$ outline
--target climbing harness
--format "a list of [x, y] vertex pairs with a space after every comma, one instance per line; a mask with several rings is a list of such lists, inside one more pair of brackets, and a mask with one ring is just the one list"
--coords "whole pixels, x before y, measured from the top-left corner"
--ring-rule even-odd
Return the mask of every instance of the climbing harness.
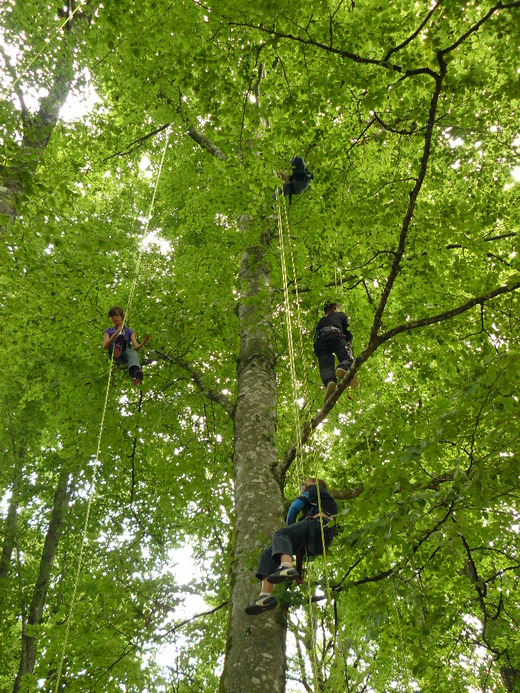
[[[114, 364], [114, 358], [112, 353], [109, 371], [105, 397], [97, 443], [96, 455], [93, 464], [93, 474], [88, 497], [86, 514], [84, 523], [71, 600], [66, 623], [65, 633], [55, 684], [54, 693], [58, 693], [74, 610], [81, 571], [81, 565], [84, 551], [92, 504], [96, 489], [97, 475], [100, 465], [99, 459], [105, 418], [107, 412], [112, 372]], [[147, 218], [142, 238], [146, 237], [151, 219], [166, 152], [169, 142], [169, 132], [168, 130], [157, 175]], [[133, 279], [123, 321], [123, 331], [125, 326], [125, 322], [130, 311], [145, 248], [142, 241], [134, 272]]]

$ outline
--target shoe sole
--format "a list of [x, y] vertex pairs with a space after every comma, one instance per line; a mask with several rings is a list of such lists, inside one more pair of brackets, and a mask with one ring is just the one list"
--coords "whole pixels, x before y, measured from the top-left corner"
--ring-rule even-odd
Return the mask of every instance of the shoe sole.
[[121, 350], [119, 347], [115, 347], [114, 350], [114, 359], [118, 359], [119, 358], [121, 354]]
[[267, 611], [273, 610], [277, 605], [278, 602], [276, 600], [265, 605], [261, 605], [253, 604], [250, 605], [245, 608], [245, 613], [249, 615], [255, 616]]
[[299, 578], [299, 574], [297, 573], [294, 575], [282, 575], [274, 574], [267, 577], [267, 581], [272, 584], [278, 584], [286, 582], [291, 582]]

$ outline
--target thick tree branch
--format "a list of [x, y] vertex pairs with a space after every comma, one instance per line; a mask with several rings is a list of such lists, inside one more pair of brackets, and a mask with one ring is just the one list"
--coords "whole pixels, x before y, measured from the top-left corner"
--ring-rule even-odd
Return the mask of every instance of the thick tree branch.
[[435, 89], [430, 102], [429, 116], [426, 127], [422, 157], [416, 182], [410, 194], [410, 200], [402, 224], [398, 247], [377, 308], [375, 313], [370, 335], [370, 342], [376, 340], [388, 299], [400, 269], [408, 232], [419, 194], [426, 176], [427, 167], [431, 150], [432, 138], [436, 111], [444, 77], [446, 73], [446, 65], [440, 60], [441, 73], [436, 79]]
[[499, 287], [481, 296], [472, 298], [464, 304], [455, 308], [436, 315], [402, 324], [393, 328], [377, 338], [378, 344], [385, 342], [397, 335], [415, 329], [442, 322], [457, 316], [469, 310], [473, 307], [488, 301], [500, 295], [513, 292], [520, 288], [520, 280], [511, 285]]
[[[437, 491], [442, 483], [453, 481], [454, 473], [450, 471], [431, 479], [427, 484], [417, 483], [410, 486], [414, 491], [431, 489]], [[350, 489], [342, 489], [330, 490], [332, 497], [337, 500], [351, 500], [360, 496], [365, 490], [365, 486], [362, 484], [358, 486]], [[403, 489], [399, 488], [394, 493], [401, 493]]]
[[19, 80], [14, 69], [9, 60], [9, 58], [5, 52], [2, 46], [0, 44], [0, 55], [3, 59], [6, 69], [13, 81], [14, 85], [14, 91], [17, 97], [20, 104], [22, 116], [22, 122], [26, 120], [28, 114], [28, 110], [25, 102], [24, 95], [22, 91], [18, 82]]
[[179, 91], [179, 105], [175, 104], [172, 99], [162, 92], [159, 92], [156, 96], [160, 99], [164, 99], [168, 105], [173, 107], [175, 111], [181, 115], [185, 124], [188, 136], [200, 146], [208, 150], [215, 157], [222, 161], [226, 161], [227, 159], [226, 155], [208, 138], [198, 131], [193, 125], [187, 116], [184, 115], [182, 107], [181, 95]]
[[[480, 305], [500, 295], [513, 292], [520, 288], [520, 280], [509, 286], [499, 287], [483, 295], [475, 297], [458, 307], [436, 315], [409, 322], [399, 325], [383, 334], [376, 337], [354, 361], [351, 367], [338, 386], [336, 390], [312, 419], [304, 423], [301, 428], [300, 435], [301, 445], [304, 445], [313, 431], [327, 416], [345, 389], [349, 387], [354, 376], [364, 362], [370, 358], [380, 345], [394, 337], [405, 332], [445, 321], [457, 316], [469, 310], [476, 305]], [[296, 455], [297, 445], [295, 442], [280, 461], [279, 466], [279, 474], [286, 474]]]
[[[8, 225], [14, 222], [18, 214], [18, 200], [24, 195], [37, 168], [58, 121], [60, 111], [67, 97], [74, 80], [74, 42], [70, 29], [72, 18], [65, 28], [66, 33], [55, 56], [52, 68], [53, 79], [47, 95], [41, 100], [38, 113], [33, 116], [22, 108], [22, 143], [8, 164], [0, 184], [0, 215], [5, 215], [9, 221], [0, 231], [4, 234]], [[15, 82], [14, 89], [19, 99], [23, 97], [18, 85], [23, 72]]]
[[208, 150], [215, 157], [222, 161], [226, 161], [227, 157], [214, 143], [196, 129], [186, 117], [185, 120], [185, 124], [187, 129], [187, 133], [191, 138], [194, 141], [202, 147]]

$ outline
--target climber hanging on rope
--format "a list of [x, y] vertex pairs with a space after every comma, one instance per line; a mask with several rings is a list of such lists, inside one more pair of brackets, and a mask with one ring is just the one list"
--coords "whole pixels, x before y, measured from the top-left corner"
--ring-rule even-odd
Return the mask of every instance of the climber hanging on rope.
[[[339, 306], [336, 302], [324, 304], [324, 315], [316, 325], [314, 341], [314, 352], [317, 357], [322, 381], [326, 388], [325, 401], [332, 395], [336, 388], [337, 378], [342, 379], [353, 363], [352, 346], [353, 336], [349, 329], [348, 317], [341, 311]], [[355, 375], [349, 386], [356, 389], [359, 385]], [[334, 354], [336, 354], [339, 363], [336, 369]]]
[[[305, 191], [313, 178], [313, 174], [306, 169], [303, 157], [296, 156], [291, 161], [292, 173], [287, 172], [280, 172], [279, 174], [282, 178], [284, 182], [282, 187], [278, 189], [277, 195], [281, 196], [282, 194], [289, 197], [289, 204], [292, 204], [292, 195], [298, 195]], [[272, 198], [276, 200], [276, 193]]]
[[[293, 501], [289, 509], [285, 526], [274, 533], [272, 545], [263, 551], [256, 574], [257, 579], [261, 580], [261, 590], [257, 600], [245, 608], [246, 614], [254, 616], [275, 608], [278, 602], [272, 593], [275, 584], [299, 579], [301, 573], [293, 567], [293, 555], [298, 553], [313, 556], [322, 554], [330, 545], [336, 533], [334, 518], [337, 512], [337, 505], [328, 491], [326, 483], [322, 479], [308, 478], [301, 484], [301, 495]], [[323, 534], [325, 541], [325, 548], [323, 547], [320, 517], [323, 523]], [[303, 517], [296, 521], [301, 511]]]
[[133, 380], [133, 384], [137, 386], [141, 384], [143, 376], [137, 351], [141, 349], [147, 342], [152, 335], [148, 335], [139, 345], [133, 330], [126, 326], [123, 329], [124, 311], [120, 306], [114, 306], [109, 309], [108, 317], [111, 319], [114, 326], [107, 328], [104, 332], [103, 348], [108, 351], [109, 357], [112, 358], [112, 353], [115, 362], [119, 364], [128, 364], [128, 371], [130, 376]]

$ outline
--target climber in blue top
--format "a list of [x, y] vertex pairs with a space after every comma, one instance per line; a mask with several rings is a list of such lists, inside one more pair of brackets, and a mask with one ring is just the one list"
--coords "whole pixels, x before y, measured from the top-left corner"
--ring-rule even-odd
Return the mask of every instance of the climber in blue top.
[[[326, 550], [337, 533], [332, 521], [337, 512], [337, 505], [328, 490], [326, 483], [322, 479], [308, 478], [301, 486], [301, 495], [292, 502], [289, 509], [285, 526], [274, 533], [272, 545], [263, 551], [256, 574], [257, 578], [262, 582], [260, 594], [255, 602], [247, 606], [245, 610], [248, 615], [256, 615], [275, 608], [278, 602], [272, 594], [275, 584], [292, 581], [299, 577], [299, 573], [293, 566], [293, 555], [303, 546], [308, 557], [321, 554], [324, 550], [322, 542], [321, 523], [323, 523], [323, 532]], [[303, 517], [298, 521], [296, 520], [301, 512]]]

